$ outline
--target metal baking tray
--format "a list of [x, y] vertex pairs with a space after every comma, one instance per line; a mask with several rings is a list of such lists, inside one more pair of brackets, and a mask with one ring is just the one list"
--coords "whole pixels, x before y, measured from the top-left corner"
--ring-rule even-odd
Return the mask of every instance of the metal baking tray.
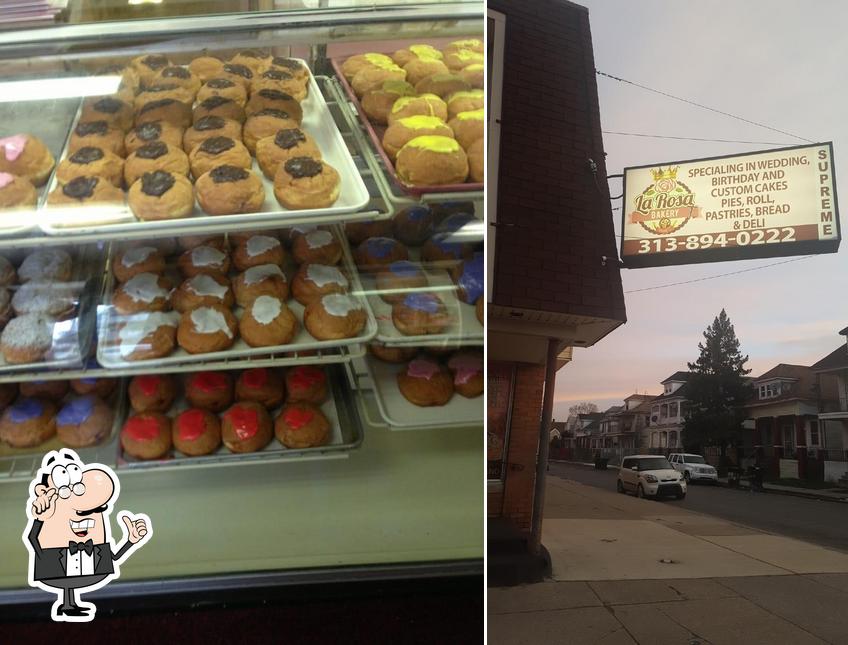
[[[303, 306], [291, 297], [286, 303], [295, 315], [299, 323], [299, 329], [292, 343], [286, 345], [263, 347], [251, 347], [239, 337], [228, 350], [192, 355], [178, 345], [168, 357], [138, 361], [128, 361], [121, 356], [116, 340], [118, 336], [118, 327], [125, 318], [117, 313], [111, 305], [111, 299], [114, 286], [114, 277], [110, 269], [107, 278], [103, 305], [99, 308], [98, 325], [100, 341], [97, 348], [97, 360], [105, 368], [122, 368], [150, 366], [158, 368], [172, 365], [234, 359], [239, 357], [262, 356], [273, 354], [311, 351], [367, 343], [377, 334], [377, 322], [367, 300], [359, 293], [353, 280], [354, 268], [349, 254], [345, 249], [341, 267], [351, 279], [353, 287], [350, 294], [359, 299], [365, 310], [367, 319], [365, 327], [358, 337], [334, 340], [317, 340], [308, 332], [303, 324]], [[236, 306], [232, 311], [239, 320], [243, 309]], [[333, 230], [336, 237], [341, 240], [344, 250], [345, 246], [341, 231]]]
[[[278, 203], [273, 193], [273, 183], [265, 178], [254, 157], [253, 170], [262, 181], [267, 199], [259, 213], [209, 216], [196, 203], [194, 215], [188, 218], [159, 221], [138, 221], [127, 205], [80, 209], [45, 205], [39, 215], [39, 226], [44, 233], [55, 236], [103, 233], [113, 235], [123, 232], [142, 230], [160, 235], [171, 230], [183, 229], [188, 225], [200, 232], [206, 225], [215, 226], [230, 225], [237, 231], [240, 224], [247, 223], [254, 225], [266, 223], [270, 226], [285, 226], [287, 217], [325, 221], [336, 216], [357, 211], [366, 206], [370, 200], [370, 195], [354, 160], [330, 112], [327, 104], [314, 76], [310, 73], [308, 97], [302, 103], [304, 114], [302, 128], [314, 138], [325, 160], [339, 172], [341, 179], [340, 195], [335, 204], [327, 208], [289, 211]], [[81, 113], [81, 105], [71, 128], [75, 127]], [[54, 176], [49, 184], [51, 192], [57, 184]], [[62, 159], [68, 154], [66, 146]]]
[[[118, 469], [182, 468], [198, 468], [241, 465], [274, 461], [300, 461], [337, 458], [346, 458], [351, 450], [358, 448], [363, 440], [363, 428], [352, 393], [345, 386], [340, 366], [327, 367], [329, 397], [321, 408], [332, 425], [330, 442], [323, 446], [300, 449], [287, 448], [274, 437], [270, 443], [260, 451], [251, 453], [232, 453], [222, 444], [214, 454], [203, 456], [187, 456], [172, 448], [170, 456], [160, 460], [140, 460], [125, 453], [118, 441], [117, 465]], [[175, 402], [168, 414], [172, 418], [189, 406], [183, 398]], [[125, 405], [121, 427], [129, 414], [129, 406]], [[279, 409], [275, 409], [271, 414], [272, 420], [276, 418]]]
[[368, 354], [351, 365], [350, 375], [357, 384], [357, 389], [365, 389], [369, 384], [372, 389], [379, 412], [391, 430], [409, 430], [435, 428], [482, 426], [485, 400], [483, 395], [470, 399], [455, 393], [448, 403], [443, 406], [422, 407], [410, 403], [401, 393], [397, 384], [397, 375], [405, 369], [407, 363], [395, 364], [384, 362]]
[[[0, 482], [27, 480], [32, 478], [41, 465], [42, 458], [49, 450], [58, 450], [66, 446], [55, 436], [42, 444], [28, 448], [14, 448], [0, 442]], [[124, 379], [118, 379], [118, 384], [112, 394], [104, 401], [114, 408], [114, 418], [110, 434], [100, 444], [83, 448], [72, 448], [85, 463], [101, 463], [109, 465], [114, 462], [114, 441], [119, 433], [125, 419], [126, 395], [126, 383]], [[63, 399], [62, 404], [78, 396], [71, 392]]]
[[75, 284], [79, 286], [79, 292], [75, 315], [67, 320], [56, 322], [53, 331], [53, 343], [43, 360], [31, 363], [9, 364], [0, 353], [0, 374], [65, 369], [81, 368], [90, 354], [94, 337], [97, 305], [99, 298], [102, 275], [102, 266], [103, 256], [99, 249], [91, 246], [86, 246], [74, 254], [74, 249], [68, 249], [73, 258], [73, 270], [71, 279], [68, 284]]
[[347, 58], [331, 58], [330, 62], [335, 72], [339, 84], [343, 89], [349, 101], [355, 106], [357, 114], [362, 124], [381, 160], [386, 172], [396, 187], [404, 193], [417, 197], [434, 193], [463, 193], [483, 190], [485, 184], [477, 182], [432, 186], [419, 186], [406, 184], [398, 176], [394, 165], [387, 155], [383, 147], [382, 142], [385, 126], [371, 123], [364, 111], [358, 97], [342, 72], [342, 65]]
[[[37, 110], [33, 110], [33, 104], [28, 101], [0, 103], [0, 138], [17, 134], [31, 134], [41, 140], [50, 151], [57, 162], [66, 146], [70, 125], [74, 121], [80, 102], [78, 98], [58, 99], [39, 102]], [[14, 210], [12, 211], [0, 211], [0, 236], [6, 237], [38, 230], [38, 217], [31, 211]], [[49, 187], [53, 184], [55, 165], [46, 184], [36, 188], [38, 195], [36, 209], [40, 209], [45, 202]]]

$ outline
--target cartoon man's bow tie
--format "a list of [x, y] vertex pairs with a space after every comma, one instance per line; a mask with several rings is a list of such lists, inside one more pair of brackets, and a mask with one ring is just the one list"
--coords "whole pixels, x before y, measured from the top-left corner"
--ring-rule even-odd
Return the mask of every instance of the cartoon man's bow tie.
[[71, 555], [75, 554], [79, 551], [83, 550], [89, 555], [91, 555], [93, 551], [93, 544], [92, 539], [88, 539], [87, 541], [83, 542], [78, 542], [70, 541], [68, 548]]

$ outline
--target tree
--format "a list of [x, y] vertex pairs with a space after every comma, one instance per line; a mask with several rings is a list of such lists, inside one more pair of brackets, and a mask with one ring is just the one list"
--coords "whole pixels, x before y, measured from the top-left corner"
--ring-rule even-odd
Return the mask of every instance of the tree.
[[703, 333], [704, 339], [698, 346], [700, 354], [696, 362], [688, 364], [690, 375], [687, 385], [687, 398], [690, 403], [690, 409], [684, 425], [684, 438], [687, 449], [699, 449], [705, 446], [720, 446], [723, 458], [728, 445], [738, 445], [742, 436], [742, 423], [746, 416], [744, 406], [752, 395], [752, 387], [745, 377], [752, 370], [744, 368], [749, 356], [742, 355], [734, 327], [723, 308], [720, 313]]
[[591, 402], [584, 401], [570, 407], [569, 410], [569, 415], [573, 415], [595, 413], [598, 411], [597, 405]]

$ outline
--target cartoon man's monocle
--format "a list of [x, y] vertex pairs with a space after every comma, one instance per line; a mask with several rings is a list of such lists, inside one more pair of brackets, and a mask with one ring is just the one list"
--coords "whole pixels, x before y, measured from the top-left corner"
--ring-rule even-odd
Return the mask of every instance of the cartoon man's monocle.
[[28, 524], [23, 534], [23, 540], [29, 552], [29, 584], [58, 595], [52, 609], [53, 620], [88, 621], [93, 619], [96, 608], [92, 603], [78, 601], [77, 594], [98, 589], [119, 576], [119, 564], [152, 536], [152, 527], [148, 516], [121, 511], [117, 514], [124, 528], [124, 543], [118, 548], [111, 536], [109, 517], [120, 490], [119, 481], [111, 469], [101, 464], [84, 465], [74, 451], [64, 449], [46, 454], [40, 469], [31, 483], [27, 508]]

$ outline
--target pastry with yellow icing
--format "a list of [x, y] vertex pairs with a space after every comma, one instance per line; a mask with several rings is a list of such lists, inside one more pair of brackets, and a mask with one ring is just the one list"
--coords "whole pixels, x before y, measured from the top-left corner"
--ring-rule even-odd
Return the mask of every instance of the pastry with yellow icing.
[[390, 159], [395, 160], [400, 149], [411, 140], [420, 136], [435, 135], [453, 138], [454, 134], [452, 129], [439, 118], [432, 116], [417, 115], [397, 120], [387, 128], [382, 141], [383, 147]]
[[472, 64], [460, 70], [458, 74], [462, 78], [474, 89], [483, 89], [485, 86], [485, 69], [483, 64]]
[[484, 109], [479, 109], [466, 112], [461, 112], [454, 116], [448, 124], [452, 130], [456, 139], [467, 152], [470, 145], [484, 136]]
[[466, 112], [483, 109], [484, 107], [484, 94], [483, 90], [477, 90], [473, 90], [456, 92], [448, 97], [446, 101], [449, 117], [451, 119], [461, 112]]
[[347, 59], [342, 65], [342, 73], [348, 81], [351, 81], [358, 71], [367, 66], [376, 66], [382, 64], [393, 64], [392, 59], [388, 55], [370, 52], [367, 53], [355, 55]]
[[484, 51], [484, 46], [482, 40], [474, 38], [470, 38], [466, 39], [463, 39], [451, 42], [448, 46], [443, 49], [443, 54], [446, 56], [460, 50], [468, 50], [482, 54]]
[[369, 120], [375, 123], [385, 125], [390, 111], [395, 102], [400, 98], [406, 96], [415, 96], [416, 92], [414, 87], [405, 81], [384, 81], [380, 86], [365, 93], [361, 99], [362, 108]]
[[393, 105], [387, 117], [387, 122], [390, 126], [396, 121], [402, 118], [418, 115], [433, 116], [437, 117], [446, 122], [448, 119], [448, 113], [447, 104], [441, 98], [434, 94], [423, 94], [419, 96], [404, 96], [398, 99]]
[[415, 87], [416, 94], [434, 94], [443, 98], [443, 99], [457, 92], [470, 90], [471, 86], [461, 75], [450, 73], [446, 74], [435, 74], [427, 77], [419, 82]]
[[387, 65], [365, 66], [352, 78], [351, 86], [358, 97], [362, 97], [366, 93], [381, 86], [384, 81], [405, 81], [408, 73], [403, 69], [393, 63]]
[[446, 66], [453, 71], [458, 71], [473, 64], [483, 64], [484, 58], [482, 53], [466, 49], [458, 49], [444, 54], [444, 61]]
[[436, 48], [426, 44], [414, 44], [406, 48], [395, 51], [391, 58], [395, 64], [402, 67], [415, 58], [434, 58], [440, 60], [443, 58], [443, 54]]
[[443, 136], [428, 135], [416, 137], [407, 143], [398, 153], [396, 164], [397, 174], [403, 182], [410, 185], [427, 186], [464, 183], [468, 175], [469, 169], [466, 153], [455, 139]]
[[407, 74], [407, 79], [411, 84], [415, 85], [425, 78], [434, 74], [441, 74], [448, 73], [450, 70], [446, 64], [437, 58], [415, 58], [409, 61], [403, 68]]

